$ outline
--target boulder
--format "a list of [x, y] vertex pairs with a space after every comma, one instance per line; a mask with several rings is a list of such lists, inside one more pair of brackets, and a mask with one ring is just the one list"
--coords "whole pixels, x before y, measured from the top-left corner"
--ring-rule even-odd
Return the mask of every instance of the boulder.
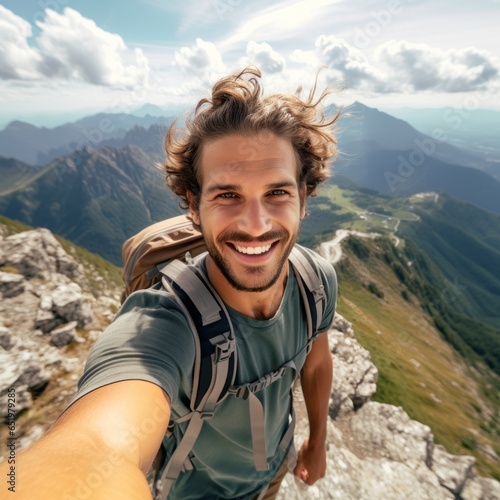
[[25, 288], [25, 279], [23, 275], [15, 273], [11, 273], [5, 272], [0, 271], [0, 292], [3, 298], [7, 298], [14, 297], [24, 292]]
[[433, 450], [431, 468], [438, 478], [441, 485], [457, 495], [462, 491], [467, 480], [472, 472], [472, 468], [475, 462], [474, 458], [470, 456], [462, 456], [452, 455], [446, 451], [444, 447], [440, 445], [435, 445]]
[[0, 326], [0, 347], [7, 351], [9, 350], [15, 345], [15, 341], [11, 333], [10, 329], [4, 326]]
[[83, 268], [79, 263], [65, 252], [61, 245], [48, 229], [40, 228], [12, 235], [6, 238], [2, 242], [3, 258], [4, 264], [16, 268], [18, 272], [27, 278], [39, 277], [46, 280], [50, 274], [57, 273], [63, 274], [73, 279], [80, 278], [83, 276]]
[[54, 290], [50, 294], [52, 302], [52, 311], [66, 322], [77, 321], [78, 327], [82, 327], [92, 322], [94, 318], [88, 298], [84, 295], [80, 286], [77, 283], [61, 284]]
[[51, 344], [57, 347], [61, 347], [69, 344], [80, 339], [77, 334], [76, 328], [78, 323], [74, 320], [73, 322], [63, 325], [57, 328], [50, 332], [50, 340]]
[[21, 373], [12, 385], [13, 387], [26, 386], [31, 393], [38, 394], [42, 392], [50, 381], [50, 373], [41, 365], [36, 362], [32, 361], [20, 368]]
[[376, 457], [381, 457], [393, 461], [403, 463], [416, 471], [421, 464], [430, 465], [433, 445], [433, 436], [429, 427], [411, 419], [402, 408], [386, 404], [374, 402], [368, 402], [350, 418], [350, 424], [352, 435], [356, 437], [356, 444], [369, 455]]
[[36, 314], [35, 327], [40, 330], [44, 333], [48, 333], [62, 323], [63, 323], [63, 320], [55, 315], [52, 311], [43, 309], [39, 309]]

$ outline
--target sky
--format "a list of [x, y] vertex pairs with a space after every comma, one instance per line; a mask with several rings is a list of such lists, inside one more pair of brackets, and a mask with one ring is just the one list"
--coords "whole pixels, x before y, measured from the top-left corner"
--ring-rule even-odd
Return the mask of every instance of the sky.
[[336, 103], [346, 105], [356, 100], [379, 109], [448, 107], [467, 110], [482, 108], [500, 110], [500, 0], [319, 0], [279, 1], [261, 0], [119, 0], [0, 0], [0, 128], [14, 119], [50, 126], [98, 112], [134, 111], [146, 103], [152, 103], [174, 112], [192, 108], [203, 97], [208, 96], [211, 85], [220, 77], [254, 64], [262, 71], [266, 92], [295, 92], [298, 87], [310, 88], [319, 70], [319, 85], [344, 89], [333, 97]]

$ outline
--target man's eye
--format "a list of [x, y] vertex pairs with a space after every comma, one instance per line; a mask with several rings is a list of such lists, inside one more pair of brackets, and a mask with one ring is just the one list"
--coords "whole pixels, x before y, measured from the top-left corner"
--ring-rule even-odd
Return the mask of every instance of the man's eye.
[[218, 195], [219, 198], [228, 199], [234, 198], [237, 196], [233, 193], [222, 193]]
[[277, 196], [285, 195], [289, 194], [285, 191], [280, 189], [278, 189], [271, 191], [270, 195]]

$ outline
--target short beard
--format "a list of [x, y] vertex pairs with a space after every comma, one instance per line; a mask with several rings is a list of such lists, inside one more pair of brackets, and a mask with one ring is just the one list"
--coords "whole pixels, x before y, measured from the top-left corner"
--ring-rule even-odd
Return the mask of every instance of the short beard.
[[[239, 291], [256, 293], [264, 291], [270, 288], [278, 281], [284, 266], [287, 262], [290, 253], [297, 240], [298, 235], [294, 236], [286, 247], [277, 265], [276, 270], [266, 282], [255, 286], [247, 286], [238, 278], [220, 252], [215, 244], [211, 240], [205, 239], [205, 243], [208, 251], [215, 264], [228, 282], [233, 288]], [[241, 242], [253, 242], [260, 241], [265, 242], [273, 240], [285, 240], [289, 238], [289, 233], [284, 230], [280, 231], [271, 231], [257, 238], [253, 238], [243, 233], [223, 233], [216, 239], [219, 245], [226, 245], [225, 241], [231, 240]], [[263, 271], [263, 267], [255, 267], [247, 270], [247, 275], [260, 275]]]

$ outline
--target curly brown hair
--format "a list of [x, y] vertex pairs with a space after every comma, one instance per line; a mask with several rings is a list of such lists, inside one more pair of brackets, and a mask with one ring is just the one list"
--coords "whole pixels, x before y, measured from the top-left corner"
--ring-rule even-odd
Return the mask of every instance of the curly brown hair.
[[256, 67], [248, 67], [239, 73], [222, 78], [212, 87], [212, 97], [200, 100], [193, 113], [187, 120], [184, 128], [178, 128], [175, 122], [170, 127], [165, 137], [164, 146], [166, 153], [166, 161], [162, 166], [166, 173], [166, 181], [171, 190], [181, 198], [183, 208], [188, 208], [188, 192], [192, 193], [194, 203], [198, 205], [200, 193], [199, 160], [205, 141], [233, 134], [256, 134], [262, 131], [269, 131], [279, 136], [289, 138], [297, 155], [298, 171], [298, 182], [306, 185], [307, 196], [314, 195], [318, 184], [326, 180], [329, 176], [328, 166], [336, 157], [336, 139], [334, 133], [334, 125], [340, 114], [340, 108], [332, 119], [327, 119], [323, 111], [319, 109], [320, 102], [333, 91], [326, 90], [315, 100], [317, 79], [307, 99], [300, 99], [300, 89], [295, 95], [279, 94], [264, 96], [259, 80], [261, 73]]

